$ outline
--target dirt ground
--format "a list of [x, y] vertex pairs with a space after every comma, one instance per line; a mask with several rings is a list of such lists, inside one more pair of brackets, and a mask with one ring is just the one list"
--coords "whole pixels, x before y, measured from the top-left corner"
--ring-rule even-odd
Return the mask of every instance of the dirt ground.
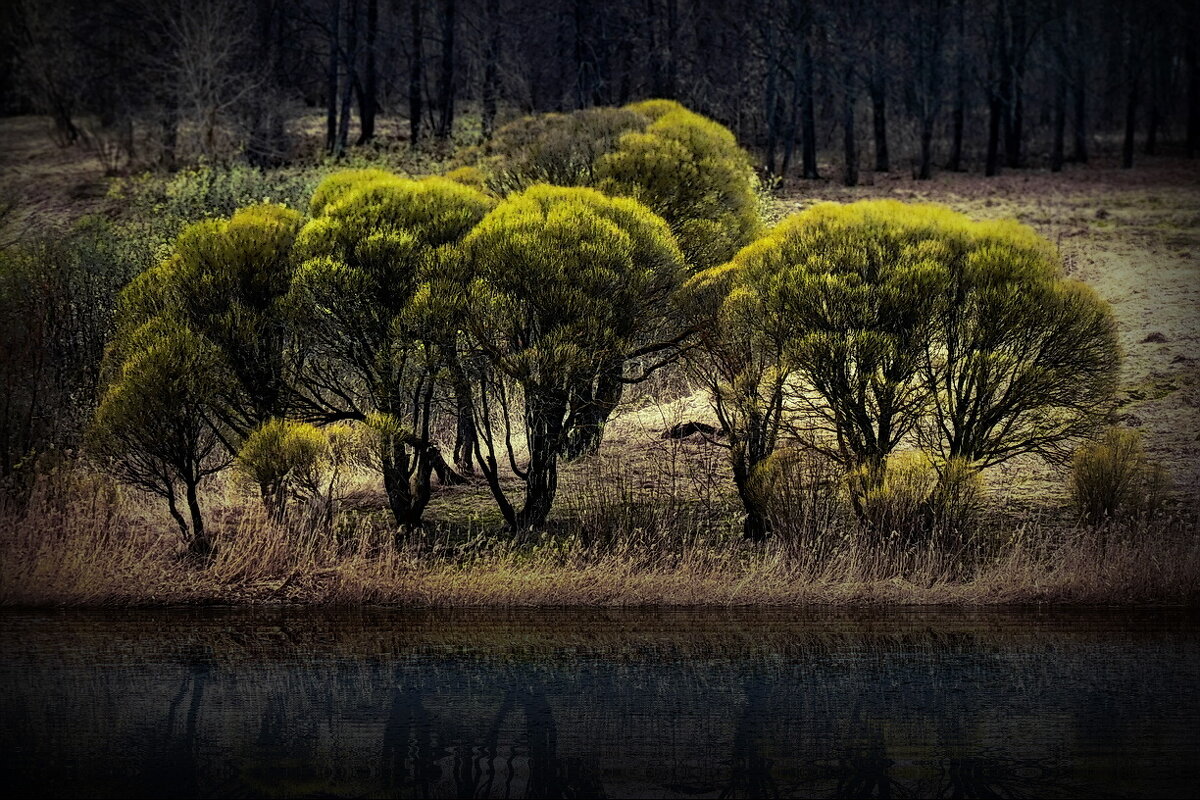
[[[821, 200], [847, 201], [880, 197], [942, 203], [976, 218], [1013, 217], [1032, 226], [1060, 247], [1068, 274], [1091, 285], [1112, 304], [1120, 324], [1125, 355], [1119, 415], [1123, 424], [1143, 430], [1148, 451], [1170, 468], [1176, 487], [1193, 497], [1200, 496], [1200, 161], [1142, 157], [1134, 170], [1120, 170], [1114, 162], [1101, 160], [1056, 174], [1043, 170], [1012, 170], [991, 179], [976, 173], [939, 173], [932, 181], [916, 181], [900, 171], [886, 176], [864, 172], [864, 185], [846, 189], [833, 180], [791, 182], [781, 193], [776, 209], [781, 216]], [[51, 141], [49, 120], [37, 117], [0, 118], [0, 213], [0, 246], [34, 230], [47, 230], [106, 207], [108, 183], [99, 160], [82, 147], [60, 148]], [[684, 395], [665, 385], [657, 392], [664, 405], [647, 405], [646, 398], [635, 399], [613, 423], [610, 442], [662, 452], [660, 432], [674, 422], [712, 417], [702, 394]], [[1029, 460], [1003, 468], [988, 481], [1021, 494], [1062, 497], [1064, 472]], [[709, 446], [688, 442], [689, 452]]]

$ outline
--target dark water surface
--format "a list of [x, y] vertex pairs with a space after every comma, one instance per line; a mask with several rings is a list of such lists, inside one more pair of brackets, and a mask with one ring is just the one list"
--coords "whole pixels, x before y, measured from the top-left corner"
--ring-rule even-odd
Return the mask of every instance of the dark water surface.
[[0, 622], [0, 791], [26, 796], [373, 797], [1188, 797], [1200, 793], [1200, 620], [1194, 612], [714, 612], [710, 611], [508, 612], [321, 611], [283, 608], [247, 611], [3, 613]]

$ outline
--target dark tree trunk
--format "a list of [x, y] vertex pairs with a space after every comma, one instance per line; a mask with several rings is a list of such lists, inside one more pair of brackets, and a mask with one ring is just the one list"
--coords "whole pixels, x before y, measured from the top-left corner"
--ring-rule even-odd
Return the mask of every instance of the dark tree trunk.
[[341, 88], [341, 104], [338, 131], [333, 154], [335, 158], [340, 158], [346, 151], [349, 135], [354, 86], [356, 81], [357, 39], [357, 12], [358, 0], [350, 0], [346, 34], [346, 45], [344, 57], [346, 72], [344, 84]]
[[666, 0], [667, 43], [665, 73], [665, 97], [673, 99], [678, 97], [677, 72], [679, 20], [677, 0]]
[[779, 117], [778, 78], [778, 56], [776, 52], [774, 26], [767, 24], [765, 48], [768, 61], [764, 97], [764, 107], [766, 126], [765, 162], [768, 174], [775, 175], [775, 159]]
[[1122, 168], [1132, 168], [1134, 164], [1135, 138], [1136, 129], [1138, 98], [1138, 88], [1135, 80], [1128, 89], [1125, 111], [1124, 137], [1122, 151]]
[[196, 481], [189, 481], [186, 485], [186, 497], [191, 523], [191, 540], [188, 548], [190, 553], [200, 556], [209, 556], [214, 550], [212, 540], [205, 528], [203, 518], [199, 504]]
[[886, 89], [881, 77], [877, 82], [873, 82], [870, 90], [872, 106], [875, 160], [874, 171], [886, 173], [890, 171], [890, 160], [888, 146], [886, 114]]
[[920, 158], [917, 179], [922, 180], [929, 180], [932, 175], [932, 151], [933, 119], [927, 116], [921, 121], [920, 142]]
[[999, 145], [1002, 110], [1002, 102], [994, 90], [989, 99], [989, 112], [988, 135], [985, 168], [985, 176], [994, 176], [998, 174], [999, 168]]
[[490, 140], [494, 131], [499, 89], [498, 82], [498, 66], [501, 48], [500, 35], [501, 29], [500, 6], [499, 0], [486, 0], [485, 10], [487, 27], [485, 57], [481, 98], [481, 122], [483, 139]]
[[1200, 36], [1200, 6], [1192, 4], [1191, 21], [1186, 47], [1186, 57], [1188, 76], [1187, 101], [1186, 154], [1190, 159], [1200, 155], [1200, 55], [1198, 51], [1197, 37]]
[[[399, 530], [409, 531], [421, 525], [424, 511], [432, 494], [432, 475], [441, 458], [440, 453], [430, 446], [416, 448], [415, 452], [411, 452], [406, 444], [397, 438], [388, 438], [382, 443], [381, 462], [385, 490], [391, 512]], [[442, 483], [454, 483], [459, 481], [449, 478]]]
[[453, 458], [456, 468], [464, 475], [474, 475], [473, 457], [477, 444], [477, 431], [474, 418], [471, 383], [462, 363], [456, 357], [449, 359], [447, 366], [456, 408], [456, 432]]
[[574, 59], [575, 90], [576, 108], [581, 109], [593, 104], [593, 85], [595, 78], [595, 66], [592, 48], [593, 44], [590, 40], [589, 19], [590, 5], [588, 0], [574, 0], [573, 5], [574, 49], [573, 53]]
[[265, 48], [258, 67], [267, 78], [267, 88], [255, 97], [251, 111], [250, 134], [247, 146], [247, 158], [251, 164], [263, 168], [277, 166], [283, 162], [287, 150], [283, 116], [278, 107], [278, 85], [280, 74], [280, 41], [282, 37], [282, 24], [280, 18], [279, 5], [271, 0], [258, 0], [257, 26], [259, 38]]
[[424, 37], [422, 11], [423, 0], [411, 0], [411, 17], [410, 22], [412, 41], [412, 51], [409, 69], [408, 104], [409, 108], [410, 145], [416, 147], [421, 137], [424, 112], [423, 107], [424, 58], [423, 51], [423, 41]]
[[523, 506], [515, 516], [515, 526], [518, 533], [542, 527], [549, 515], [556, 495], [558, 479], [557, 469], [563, 434], [563, 423], [567, 409], [566, 399], [541, 397], [533, 394], [526, 399], [529, 436], [530, 459], [526, 476], [526, 488]]
[[856, 186], [858, 182], [858, 153], [855, 132], [854, 103], [855, 99], [853, 62], [847, 58], [844, 68], [843, 81], [843, 101], [842, 118], [844, 157], [843, 182], [845, 186]]
[[456, 88], [454, 66], [455, 33], [457, 25], [456, 0], [444, 0], [442, 18], [442, 46], [438, 96], [439, 119], [435, 135], [442, 139], [448, 139], [452, 134], [454, 121]]
[[375, 134], [375, 126], [378, 104], [377, 92], [376, 45], [378, 29], [378, 0], [367, 0], [366, 21], [366, 39], [365, 72], [362, 82], [362, 94], [359, 101], [360, 121], [360, 135], [356, 143], [361, 146], [372, 140]]
[[808, 40], [808, 33], [806, 29], [803, 33], [804, 39], [801, 45], [801, 68], [799, 78], [801, 82], [801, 109], [803, 177], [807, 179], [819, 179], [816, 143], [813, 80], [813, 64], [810, 44]]
[[623, 385], [618, 378], [623, 370], [620, 363], [611, 366], [597, 377], [588, 396], [577, 399], [573, 412], [573, 426], [569, 432], [564, 457], [569, 461], [597, 452], [601, 447], [605, 425], [619, 403], [623, 390]]
[[338, 82], [340, 50], [339, 43], [339, 32], [341, 13], [340, 0], [330, 0], [329, 7], [328, 30], [329, 59], [327, 64], [326, 83], [326, 152], [331, 154], [335, 151], [338, 129]]
[[176, 94], [172, 91], [168, 91], [164, 102], [161, 126], [161, 144], [162, 152], [161, 161], [164, 168], [168, 170], [175, 170], [177, 163], [177, 152], [179, 117], [178, 100]]
[[1051, 157], [1051, 171], [1056, 172], [1061, 171], [1064, 163], [1067, 89], [1065, 78], [1059, 76], [1055, 92], [1053, 124], [1053, 137]]
[[802, 100], [803, 84], [800, 78], [803, 64], [802, 48], [798, 42], [793, 45], [793, 70], [792, 91], [788, 121], [784, 134], [784, 147], [780, 175], [786, 175], [791, 167], [797, 136], [797, 127], [799, 123]]
[[1073, 87], [1074, 102], [1073, 125], [1073, 145], [1072, 162], [1083, 164], [1088, 163], [1088, 152], [1086, 126], [1086, 91], [1081, 78], [1080, 82]]
[[966, 45], [965, 0], [957, 0], [957, 29], [955, 75], [955, 98], [952, 113], [952, 135], [951, 154], [946, 166], [949, 171], [957, 172], [962, 170], [962, 157], [966, 110]]
[[734, 481], [746, 515], [743, 525], [743, 538], [756, 542], [765, 542], [771, 533], [771, 526], [766, 510], [762, 508], [761, 499], [751, 490], [751, 478], [754, 466], [742, 455], [734, 459], [732, 467]]

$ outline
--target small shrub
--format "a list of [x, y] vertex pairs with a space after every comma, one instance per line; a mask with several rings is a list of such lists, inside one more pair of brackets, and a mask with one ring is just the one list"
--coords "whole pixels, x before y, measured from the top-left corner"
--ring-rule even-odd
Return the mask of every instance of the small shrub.
[[938, 473], [928, 455], [920, 451], [907, 451], [890, 456], [883, 468], [881, 477], [873, 474], [864, 466], [853, 470], [848, 477], [850, 495], [858, 500], [861, 518], [876, 538], [897, 538], [904, 543], [919, 541], [929, 532], [932, 523], [930, 501], [938, 484]]
[[1169, 479], [1165, 468], [1149, 460], [1143, 448], [1140, 432], [1115, 426], [1108, 429], [1100, 440], [1084, 444], [1076, 451], [1073, 461], [1071, 479], [1072, 500], [1082, 520], [1093, 525], [1117, 519], [1148, 519], [1160, 510], [1166, 494]]
[[809, 450], [784, 446], [773, 453], [755, 469], [751, 484], [756, 500], [765, 510], [771, 532], [787, 548], [795, 553], [802, 551], [813, 557], [828, 556], [846, 528], [845, 504], [840, 491], [840, 472], [830, 461]]
[[285, 516], [288, 497], [294, 490], [315, 487], [329, 457], [329, 443], [321, 431], [311, 424], [281, 419], [270, 419], [249, 435], [239, 451], [235, 463], [238, 472], [252, 480], [259, 489], [264, 505], [271, 516], [280, 520]]

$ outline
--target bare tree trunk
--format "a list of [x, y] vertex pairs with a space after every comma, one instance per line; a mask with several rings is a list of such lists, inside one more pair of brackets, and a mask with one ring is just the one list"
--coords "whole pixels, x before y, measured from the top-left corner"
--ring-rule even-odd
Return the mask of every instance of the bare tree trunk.
[[664, 96], [673, 99], [678, 97], [677, 73], [679, 16], [677, 0], [666, 0], [667, 41], [665, 78], [666, 84], [666, 91]]
[[946, 166], [949, 171], [961, 171], [966, 107], [966, 45], [965, 0], [957, 0], [957, 31], [955, 71], [955, 99], [952, 114], [952, 137], [951, 154]]
[[339, 125], [333, 154], [335, 158], [342, 158], [347, 147], [356, 76], [357, 44], [357, 12], [358, 0], [350, 0], [346, 36], [346, 44], [344, 62], [346, 69], [345, 79], [342, 91]]
[[416, 148], [421, 136], [423, 118], [422, 91], [424, 78], [423, 31], [422, 6], [424, 0], [411, 0], [411, 25], [412, 47], [411, 62], [409, 66], [409, 89], [408, 94], [410, 137], [410, 145]]
[[213, 541], [206, 531], [198, 499], [197, 486], [197, 481], [188, 481], [186, 485], [186, 496], [191, 522], [191, 532], [192, 538], [188, 548], [191, 553], [198, 556], [209, 556], [213, 551]]
[[815, 124], [813, 80], [813, 65], [810, 44], [808, 40], [808, 25], [802, 34], [804, 38], [800, 48], [801, 60], [801, 69], [798, 78], [801, 82], [801, 109], [803, 178], [808, 179], [818, 179], [817, 157]]
[[776, 51], [774, 26], [771, 21], [766, 21], [765, 49], [767, 61], [767, 74], [765, 83], [764, 102], [766, 133], [765, 161], [768, 174], [775, 175], [775, 155], [777, 142], [779, 114], [778, 89], [778, 55]]
[[989, 99], [989, 112], [988, 135], [985, 168], [985, 176], [996, 176], [999, 171], [999, 145], [1002, 110], [1002, 103], [994, 87], [992, 87]]
[[326, 79], [326, 100], [327, 104], [326, 125], [326, 152], [331, 154], [335, 151], [338, 129], [337, 111], [338, 107], [339, 47], [339, 30], [341, 14], [340, 0], [329, 0], [329, 15], [327, 28], [329, 51]]
[[843, 184], [847, 186], [856, 186], [858, 182], [858, 154], [855, 134], [854, 103], [855, 99], [854, 74], [854, 65], [852, 59], [846, 56], [844, 65], [843, 84], [843, 100], [842, 119], [844, 154]]
[[161, 162], [164, 168], [173, 171], [177, 165], [177, 152], [179, 117], [178, 100], [174, 90], [169, 90], [165, 98], [161, 123]]
[[439, 139], [447, 139], [452, 135], [455, 111], [454, 107], [456, 88], [455, 84], [454, 63], [455, 33], [457, 25], [456, 0], [444, 0], [442, 12], [442, 47], [438, 94], [439, 121], [435, 132]]
[[887, 136], [886, 107], [886, 88], [881, 77], [873, 82], [870, 88], [874, 137], [875, 164], [874, 171], [886, 173], [890, 171], [890, 161]]
[[1136, 124], [1137, 118], [1138, 92], [1137, 81], [1132, 81], [1128, 89], [1125, 111], [1124, 137], [1122, 151], [1122, 168], [1128, 169], [1134, 167], [1134, 159]]
[[366, 43], [365, 72], [362, 83], [362, 93], [359, 101], [360, 123], [360, 135], [356, 143], [361, 146], [372, 140], [375, 134], [375, 126], [378, 104], [377, 92], [376, 45], [378, 29], [378, 0], [367, 0], [366, 23]]
[[1060, 75], [1056, 85], [1054, 105], [1053, 130], [1053, 139], [1051, 157], [1051, 170], [1058, 173], [1062, 170], [1064, 162], [1066, 115], [1066, 99], [1067, 92], [1066, 79]]
[[920, 142], [920, 158], [917, 179], [922, 180], [929, 180], [932, 176], [932, 140], [934, 119], [926, 114], [921, 121]]
[[592, 56], [589, 26], [589, 0], [574, 0], [572, 10], [574, 34], [574, 77], [576, 108], [580, 109], [593, 105], [593, 84], [595, 77], [595, 64]]
[[498, 65], [501, 47], [500, 36], [501, 29], [500, 6], [499, 0], [486, 0], [485, 12], [487, 29], [486, 40], [485, 60], [481, 101], [481, 114], [482, 136], [484, 140], [490, 140], [494, 130], [497, 110], [498, 86]]
[[1080, 80], [1073, 88], [1074, 102], [1073, 125], [1073, 148], [1072, 159], [1075, 163], [1086, 164], [1088, 160], [1088, 152], [1086, 126], [1086, 90], [1081, 75]]
[[1191, 27], [1193, 34], [1187, 38], [1188, 87], [1187, 94], [1188, 99], [1186, 145], [1186, 151], [1189, 158], [1194, 158], [1200, 154], [1200, 58], [1197, 53], [1197, 43], [1196, 36], [1200, 25], [1196, 24], [1196, 20], [1200, 20], [1200, 12], [1194, 4], [1192, 8], [1193, 23]]

